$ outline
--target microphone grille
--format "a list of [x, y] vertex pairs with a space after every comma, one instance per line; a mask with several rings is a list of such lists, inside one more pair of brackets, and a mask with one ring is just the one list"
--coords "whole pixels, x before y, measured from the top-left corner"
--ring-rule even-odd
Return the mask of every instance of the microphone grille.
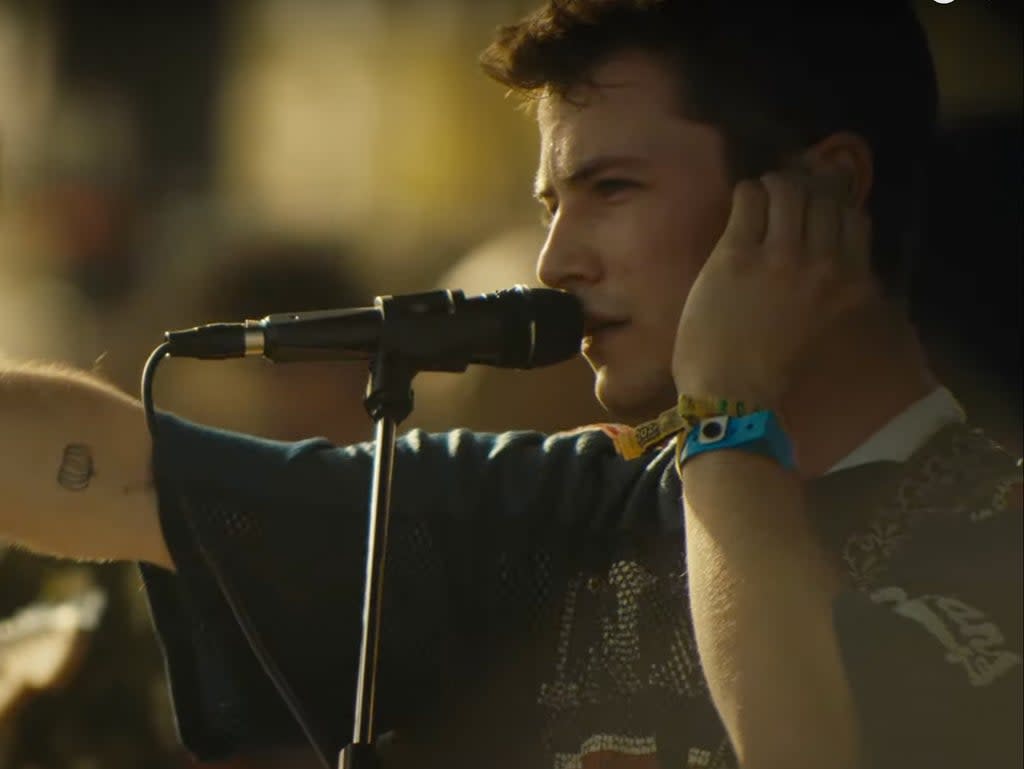
[[520, 328], [526, 333], [531, 334], [530, 343], [516, 346], [523, 354], [511, 356], [520, 360], [505, 360], [505, 365], [518, 368], [531, 368], [555, 364], [573, 358], [579, 351], [582, 338], [584, 321], [582, 305], [578, 298], [565, 292], [552, 289], [517, 286], [499, 293], [519, 294], [521, 301], [515, 303], [522, 312]]

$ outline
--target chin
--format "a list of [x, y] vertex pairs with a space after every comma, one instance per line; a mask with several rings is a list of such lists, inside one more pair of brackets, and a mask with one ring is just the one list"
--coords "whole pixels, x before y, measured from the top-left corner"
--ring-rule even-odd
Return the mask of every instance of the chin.
[[672, 408], [676, 401], [675, 389], [670, 377], [659, 377], [650, 372], [633, 371], [628, 375], [616, 376], [616, 372], [609, 372], [608, 367], [604, 366], [595, 371], [595, 396], [603, 408], [615, 419], [631, 424], [635, 424], [655, 418], [666, 409]]

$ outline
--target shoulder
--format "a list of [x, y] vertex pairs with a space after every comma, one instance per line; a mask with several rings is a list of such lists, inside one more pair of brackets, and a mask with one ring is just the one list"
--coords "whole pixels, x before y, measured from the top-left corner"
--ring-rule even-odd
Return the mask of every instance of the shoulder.
[[892, 581], [942, 583], [953, 589], [958, 581], [982, 582], [1001, 578], [1021, 560], [1022, 484], [1022, 464], [982, 432], [958, 423], [940, 431], [898, 469], [876, 506], [846, 535], [841, 554], [852, 586], [868, 591]]
[[979, 522], [996, 516], [1019, 519], [1021, 510], [1022, 462], [980, 430], [965, 424], [955, 424], [942, 430], [934, 436], [908, 462], [898, 490], [898, 504], [908, 512], [927, 511], [943, 514], [944, 518], [968, 522]]
[[599, 438], [603, 436], [609, 440], [613, 441], [618, 437], [625, 434], [631, 429], [628, 425], [616, 423], [591, 423], [566, 430], [553, 433], [551, 437], [557, 439], [569, 439], [583, 437], [592, 437]]

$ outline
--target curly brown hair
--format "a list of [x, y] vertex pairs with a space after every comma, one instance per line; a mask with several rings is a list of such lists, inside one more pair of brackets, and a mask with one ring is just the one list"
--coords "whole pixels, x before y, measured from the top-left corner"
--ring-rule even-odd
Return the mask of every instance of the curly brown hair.
[[788, 157], [838, 131], [851, 131], [865, 138], [874, 153], [874, 183], [867, 202], [874, 223], [873, 268], [891, 296], [906, 298], [912, 257], [923, 216], [923, 201], [937, 121], [937, 84], [926, 36], [908, 1], [900, 0], [861, 0], [849, 3], [748, 0], [729, 2], [702, 0], [551, 0], [515, 24], [502, 27], [479, 59], [486, 74], [529, 98], [553, 92], [565, 98], [575, 86], [590, 84], [595, 67], [623, 50], [641, 50], [659, 57], [678, 78], [681, 112], [686, 118], [715, 125], [725, 139], [727, 169], [733, 181], [755, 177], [780, 166]]

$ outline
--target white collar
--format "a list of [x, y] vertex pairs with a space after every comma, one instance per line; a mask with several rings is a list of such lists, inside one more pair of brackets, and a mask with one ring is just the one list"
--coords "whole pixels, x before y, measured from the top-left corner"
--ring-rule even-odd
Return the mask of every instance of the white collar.
[[961, 406], [947, 388], [940, 386], [926, 396], [912, 404], [837, 463], [826, 474], [877, 461], [905, 461], [933, 435], [945, 426], [957, 422], [966, 422], [966, 416]]

